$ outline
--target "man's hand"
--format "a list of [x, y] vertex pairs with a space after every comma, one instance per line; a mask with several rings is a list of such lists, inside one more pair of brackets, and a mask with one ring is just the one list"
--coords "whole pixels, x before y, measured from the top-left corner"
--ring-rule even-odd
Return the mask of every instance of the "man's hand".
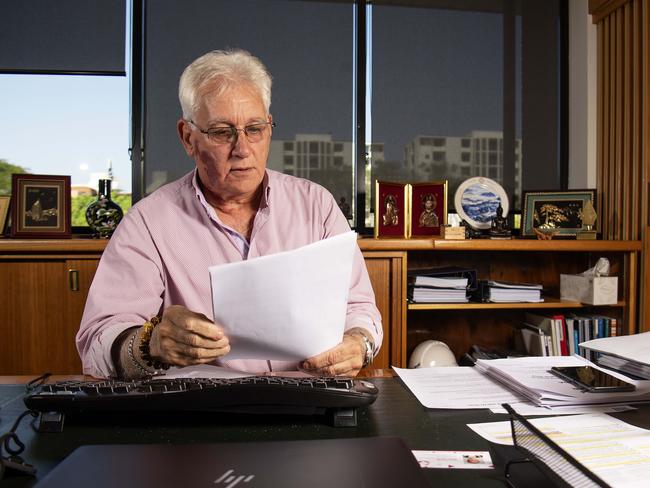
[[153, 331], [150, 342], [150, 353], [153, 358], [168, 364], [179, 366], [186, 366], [211, 362], [228, 353], [230, 349], [228, 338], [225, 336], [223, 328], [209, 320], [206, 316], [193, 312], [182, 306], [171, 306], [164, 311], [161, 321]]
[[360, 333], [355, 332], [345, 334], [341, 343], [331, 349], [304, 361], [301, 366], [304, 369], [317, 374], [331, 376], [339, 375], [344, 376], [356, 376], [362, 368], [366, 350], [364, 339]]

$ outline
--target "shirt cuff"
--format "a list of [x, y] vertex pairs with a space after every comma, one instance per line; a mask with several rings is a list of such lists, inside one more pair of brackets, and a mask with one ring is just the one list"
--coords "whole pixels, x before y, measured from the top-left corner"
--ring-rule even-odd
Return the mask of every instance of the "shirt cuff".
[[346, 331], [354, 328], [362, 328], [368, 332], [373, 339], [373, 346], [374, 348], [373, 355], [376, 356], [381, 346], [383, 337], [383, 330], [380, 322], [378, 325], [372, 318], [364, 315], [355, 315], [347, 317], [345, 329]]
[[86, 358], [90, 358], [90, 362], [84, 361], [84, 374], [90, 375], [96, 378], [108, 378], [116, 376], [116, 368], [112, 358], [111, 352], [113, 344], [119, 335], [126, 330], [130, 328], [138, 327], [138, 324], [116, 324], [101, 332], [96, 340], [92, 344], [89, 350], [86, 354]]

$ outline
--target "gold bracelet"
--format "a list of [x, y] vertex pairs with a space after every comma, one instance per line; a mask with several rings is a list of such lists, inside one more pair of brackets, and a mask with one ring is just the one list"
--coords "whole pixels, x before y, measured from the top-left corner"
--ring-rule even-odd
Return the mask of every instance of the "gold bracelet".
[[155, 328], [161, 321], [160, 317], [157, 316], [153, 317], [142, 325], [142, 331], [140, 339], [139, 348], [142, 360], [150, 367], [156, 370], [164, 369], [165, 370], [169, 369], [170, 365], [154, 359], [151, 357], [150, 350], [150, 342], [152, 334]]

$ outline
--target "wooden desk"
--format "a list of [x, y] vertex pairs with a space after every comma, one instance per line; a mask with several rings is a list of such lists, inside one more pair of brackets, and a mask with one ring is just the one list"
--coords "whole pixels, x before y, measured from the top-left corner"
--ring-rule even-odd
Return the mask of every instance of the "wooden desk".
[[[171, 416], [167, 419], [145, 420], [124, 416], [90, 424], [77, 424], [67, 422], [61, 434], [39, 434], [33, 431], [27, 418], [19, 425], [18, 434], [27, 447], [23, 455], [25, 460], [37, 467], [39, 480], [77, 447], [87, 444], [126, 443], [196, 443], [320, 439], [347, 437], [394, 436], [403, 438], [411, 449], [461, 450], [488, 450], [488, 443], [470, 430], [465, 424], [477, 422], [503, 420], [507, 416], [493, 414], [486, 410], [452, 411], [448, 410], [434, 411], [423, 408], [411, 393], [405, 389], [398, 378], [387, 377], [390, 373], [376, 372], [377, 376], [369, 379], [379, 387], [380, 395], [369, 408], [360, 410], [358, 427], [337, 428], [316, 422], [312, 418], [292, 417], [265, 418], [252, 416], [234, 418], [221, 416]], [[425, 474], [434, 486], [475, 487], [503, 487], [497, 470], [449, 470], [427, 469]], [[25, 410], [22, 400], [23, 386], [17, 383], [34, 377], [0, 377], [0, 424], [0, 432], [7, 430], [17, 416]], [[17, 478], [3, 481], [3, 486], [30, 487], [34, 479]]]

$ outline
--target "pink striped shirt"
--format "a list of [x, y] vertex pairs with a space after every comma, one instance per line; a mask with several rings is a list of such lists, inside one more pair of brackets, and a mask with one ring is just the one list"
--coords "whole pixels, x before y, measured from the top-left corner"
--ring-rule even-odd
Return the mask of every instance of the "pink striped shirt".
[[[211, 293], [208, 267], [290, 250], [349, 230], [349, 225], [330, 192], [315, 183], [266, 169], [263, 198], [254, 221], [250, 242], [220, 221], [214, 210], [206, 201], [197, 183], [195, 171], [161, 188], [133, 206], [120, 224], [106, 247], [90, 289], [80, 328], [76, 340], [83, 365], [83, 373], [97, 377], [108, 377], [116, 374], [109, 349], [117, 336], [127, 328], [139, 326], [171, 305], [181, 305], [212, 319]], [[361, 251], [357, 248], [351, 282], [345, 328], [363, 327], [375, 338], [375, 354], [382, 342], [381, 317], [375, 305], [374, 296]], [[260, 360], [227, 360], [227, 355], [215, 364], [245, 371], [258, 372], [296, 369], [298, 363]]]

